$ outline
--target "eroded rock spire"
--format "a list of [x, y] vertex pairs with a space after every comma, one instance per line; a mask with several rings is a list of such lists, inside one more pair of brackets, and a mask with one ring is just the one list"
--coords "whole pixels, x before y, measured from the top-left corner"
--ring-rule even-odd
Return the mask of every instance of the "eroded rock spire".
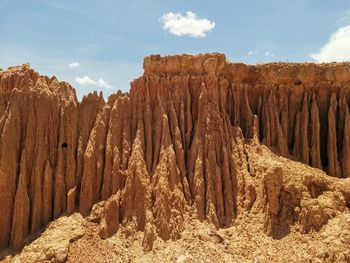
[[316, 65], [308, 64], [273, 63], [255, 66], [227, 63], [224, 55], [215, 53], [195, 56], [186, 55], [165, 57], [151, 56], [144, 60], [144, 75], [132, 82], [130, 93], [116, 93], [106, 101], [96, 93], [90, 94], [78, 102], [73, 88], [67, 83], [41, 76], [26, 65], [12, 68], [0, 72], [0, 249], [10, 246], [16, 248], [20, 247], [25, 237], [36, 233], [57, 217], [78, 211], [87, 216], [95, 202], [109, 199], [103, 214], [101, 237], [106, 238], [112, 235], [120, 226], [133, 222], [139, 230], [145, 231], [145, 243], [149, 250], [155, 232], [164, 239], [175, 238], [182, 232], [183, 215], [189, 207], [194, 206], [197, 219], [209, 221], [218, 227], [231, 225], [242, 211], [266, 211], [267, 231], [281, 234], [285, 229], [280, 216], [284, 204], [276, 204], [276, 194], [283, 193], [280, 185], [270, 186], [270, 180], [282, 183], [283, 169], [272, 172], [263, 179], [268, 185], [266, 192], [256, 183], [259, 172], [251, 165], [245, 144], [246, 140], [260, 141], [281, 155], [327, 171], [331, 176], [350, 177], [350, 131], [349, 102], [350, 64], [345, 63]]

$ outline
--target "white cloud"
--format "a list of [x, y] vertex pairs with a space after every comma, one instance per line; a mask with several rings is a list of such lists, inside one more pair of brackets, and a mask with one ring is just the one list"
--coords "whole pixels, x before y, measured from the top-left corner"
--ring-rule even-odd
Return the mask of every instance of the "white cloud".
[[207, 32], [210, 32], [215, 27], [215, 23], [207, 19], [199, 19], [195, 13], [188, 11], [184, 16], [180, 13], [173, 13], [171, 12], [164, 14], [160, 20], [161, 23], [163, 23], [163, 29], [168, 31], [172, 34], [178, 36], [202, 37], [205, 37]]
[[76, 77], [75, 80], [78, 84], [85, 86], [90, 85], [97, 85], [97, 86], [102, 88], [113, 89], [111, 85], [106, 82], [106, 81], [101, 78], [96, 81], [87, 76], [82, 76], [84, 77]]
[[101, 78], [100, 78], [97, 83], [99, 87], [110, 89], [113, 89], [111, 85], [107, 83]]
[[83, 85], [96, 85], [96, 81], [95, 81], [91, 79], [87, 76], [82, 76], [84, 77], [76, 77], [75, 80], [78, 84]]
[[311, 53], [311, 57], [317, 62], [321, 63], [322, 62], [333, 62], [350, 61], [350, 25], [348, 25], [338, 29], [337, 31], [333, 33], [327, 43], [322, 47], [318, 53], [312, 54]]
[[75, 68], [80, 66], [80, 63], [78, 62], [73, 62], [69, 64], [70, 69], [71, 68]]

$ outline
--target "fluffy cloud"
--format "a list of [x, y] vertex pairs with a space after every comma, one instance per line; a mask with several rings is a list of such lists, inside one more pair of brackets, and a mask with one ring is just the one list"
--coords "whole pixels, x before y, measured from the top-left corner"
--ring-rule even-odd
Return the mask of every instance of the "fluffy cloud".
[[315, 61], [320, 63], [323, 62], [331, 62], [335, 61], [337, 62], [346, 61], [350, 61], [350, 25], [339, 28], [336, 32], [334, 32], [331, 36], [328, 42], [321, 48], [319, 52], [311, 55], [311, 56]]
[[210, 32], [215, 27], [215, 23], [209, 20], [205, 19], [199, 19], [195, 13], [188, 11], [184, 16], [180, 13], [173, 13], [171, 12], [164, 14], [160, 20], [161, 23], [163, 23], [163, 29], [168, 31], [172, 34], [178, 36], [202, 37], [205, 37], [207, 32]]
[[90, 85], [97, 85], [97, 86], [102, 88], [113, 89], [111, 85], [106, 82], [106, 81], [101, 78], [96, 81], [87, 76], [82, 76], [84, 77], [76, 77], [75, 80], [78, 84], [85, 86]]
[[73, 62], [69, 64], [70, 69], [71, 68], [75, 68], [80, 66], [80, 63], [78, 62]]
[[91, 79], [87, 76], [82, 76], [84, 77], [76, 77], [75, 80], [78, 84], [83, 85], [96, 85], [96, 81], [95, 81]]

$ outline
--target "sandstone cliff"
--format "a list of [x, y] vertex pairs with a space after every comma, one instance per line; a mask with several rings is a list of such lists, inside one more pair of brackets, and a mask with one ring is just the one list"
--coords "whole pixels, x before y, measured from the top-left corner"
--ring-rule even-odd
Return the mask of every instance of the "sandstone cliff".
[[[261, 214], [265, 232], [277, 239], [287, 234], [291, 225], [299, 221], [304, 232], [320, 228], [336, 213], [348, 209], [350, 205], [350, 189], [346, 182], [332, 177], [350, 178], [350, 119], [349, 115], [350, 89], [350, 63], [319, 64], [302, 64], [276, 63], [253, 66], [227, 63], [223, 54], [209, 54], [196, 56], [146, 57], [144, 63], [144, 75], [132, 82], [129, 94], [118, 92], [105, 101], [101, 94], [90, 94], [78, 102], [73, 88], [67, 83], [41, 76], [27, 65], [0, 71], [0, 214], [0, 250], [6, 247], [20, 248], [28, 235], [32, 236], [62, 214], [71, 214], [76, 211], [87, 217], [96, 202], [108, 199], [101, 215], [101, 238], [108, 238], [118, 230], [119, 225], [133, 224], [137, 230], [144, 231], [144, 248], [151, 249], [155, 234], [164, 239], [177, 239], [184, 228], [184, 214], [194, 209], [195, 217], [221, 227], [232, 225], [237, 217], [245, 213]], [[330, 176], [300, 176], [285, 170], [283, 166], [261, 171], [259, 164], [251, 161], [246, 144], [250, 140], [259, 152], [259, 143], [263, 143], [282, 156], [323, 170]], [[315, 217], [314, 212], [324, 220], [320, 222]]]

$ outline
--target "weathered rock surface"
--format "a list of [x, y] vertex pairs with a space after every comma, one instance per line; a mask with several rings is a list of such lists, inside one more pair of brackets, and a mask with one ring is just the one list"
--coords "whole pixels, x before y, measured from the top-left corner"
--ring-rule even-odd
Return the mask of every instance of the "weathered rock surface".
[[[84, 218], [78, 212], [68, 217], [63, 216], [49, 224], [45, 231], [38, 236], [36, 240], [25, 246], [20, 253], [6, 256], [3, 262], [60, 262], [64, 260], [75, 263], [134, 262], [243, 262], [251, 263], [255, 261], [262, 262], [350, 262], [350, 212], [344, 203], [346, 194], [350, 186], [348, 180], [333, 178], [315, 168], [278, 156], [266, 147], [254, 140], [244, 144], [244, 150], [248, 157], [253, 177], [250, 183], [256, 189], [256, 200], [250, 210], [238, 214], [231, 226], [218, 229], [207, 221], [200, 221], [192, 209], [184, 213], [184, 229], [176, 240], [164, 240], [158, 236], [154, 222], [148, 222], [142, 232], [136, 229], [135, 222], [117, 225], [115, 208], [119, 197], [115, 195], [94, 205], [90, 215]], [[101, 230], [113, 229], [106, 225], [107, 221], [118, 228], [117, 233], [108, 238], [101, 238]], [[275, 239], [266, 235], [270, 230]]]
[[[207, 54], [198, 56], [146, 57], [144, 63], [144, 75], [131, 83], [130, 93], [116, 93], [106, 101], [96, 93], [90, 94], [78, 102], [73, 88], [67, 83], [41, 76], [26, 65], [10, 68], [0, 73], [0, 250], [9, 247], [18, 248], [22, 246], [27, 236], [33, 236], [51, 221], [64, 214], [69, 215], [77, 211], [86, 217], [94, 204], [107, 199], [101, 218], [100, 237], [105, 238], [112, 236], [120, 226], [132, 225], [138, 230], [145, 231], [144, 250], [151, 250], [156, 234], [163, 239], [178, 239], [184, 229], [184, 215], [193, 208], [195, 217], [202, 221], [206, 220], [219, 228], [232, 226], [238, 217], [246, 213], [261, 214], [264, 232], [278, 239], [289, 233], [291, 224], [299, 223], [303, 232], [318, 231], [331, 217], [350, 209], [350, 191], [347, 179], [337, 179], [350, 177], [350, 63], [319, 64], [302, 64], [276, 63], [254, 66], [227, 63], [223, 54]], [[295, 179], [283, 165], [271, 169], [254, 160], [254, 154], [248, 154], [248, 140], [254, 145], [255, 152], [261, 151], [260, 142], [282, 156], [324, 170], [329, 176], [311, 176], [306, 179], [295, 171]]]

